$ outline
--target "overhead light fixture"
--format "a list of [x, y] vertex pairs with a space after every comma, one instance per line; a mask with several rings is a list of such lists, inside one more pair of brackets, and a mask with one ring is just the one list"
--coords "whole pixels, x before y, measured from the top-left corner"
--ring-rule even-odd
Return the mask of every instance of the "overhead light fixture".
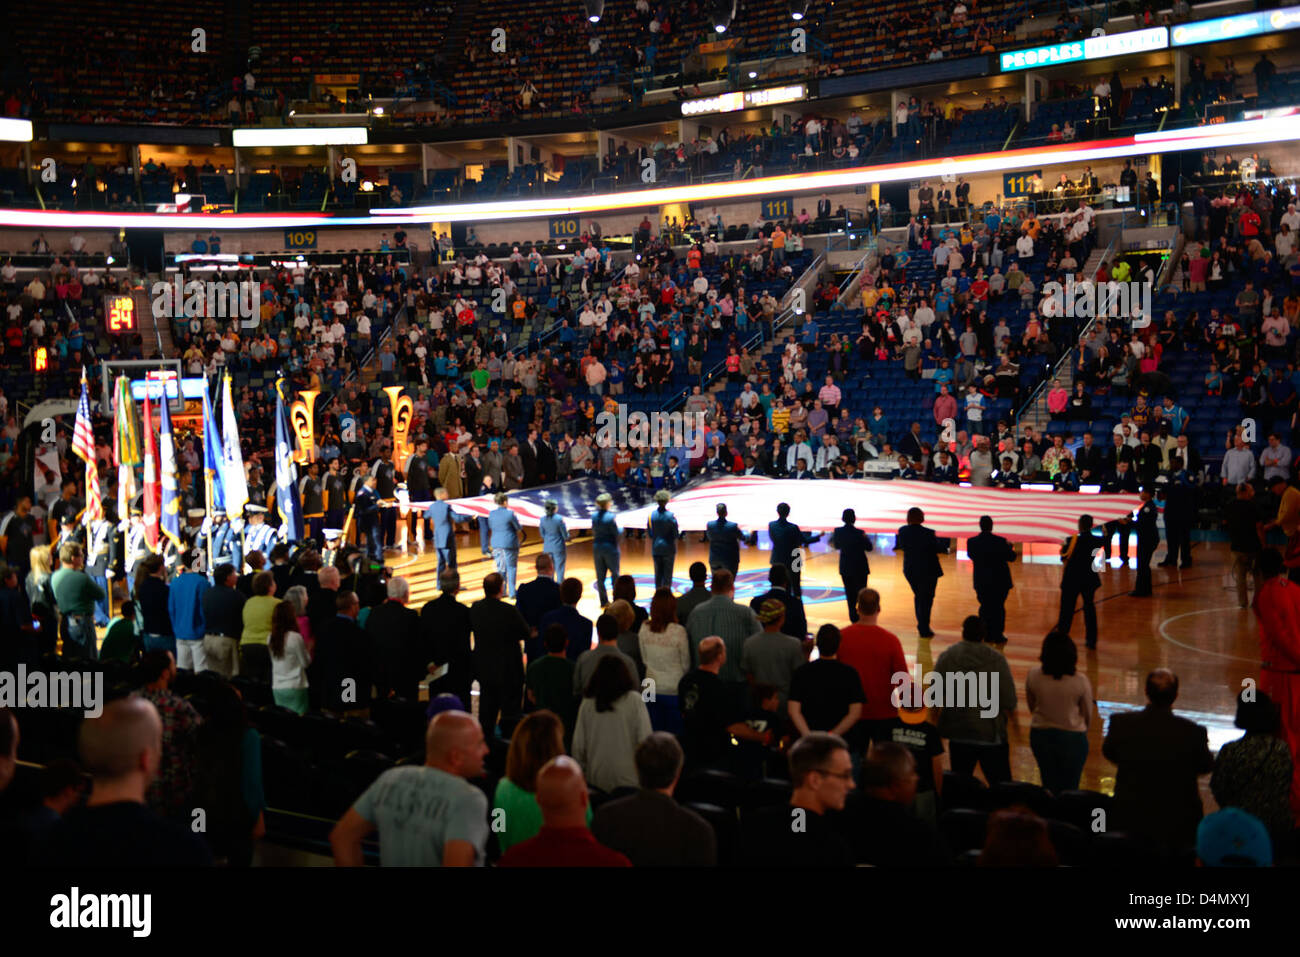
[[791, 19], [798, 21], [804, 19], [807, 14], [810, 3], [810, 0], [789, 0], [789, 10]]
[[583, 3], [588, 21], [592, 23], [598, 23], [603, 16], [604, 0], [583, 0]]
[[375, 106], [372, 111], [373, 115], [378, 116], [382, 116], [384, 113], [384, 106]]
[[719, 34], [725, 33], [733, 21], [736, 14], [737, 0], [713, 0], [711, 5], [710, 18], [715, 32]]
[[748, 78], [752, 79], [756, 79], [758, 75], [756, 71], [750, 71], [748, 74]]

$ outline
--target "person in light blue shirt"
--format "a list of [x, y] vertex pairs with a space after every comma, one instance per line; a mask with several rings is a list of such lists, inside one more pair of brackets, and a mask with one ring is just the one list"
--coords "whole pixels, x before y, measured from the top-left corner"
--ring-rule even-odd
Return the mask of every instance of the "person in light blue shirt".
[[494, 498], [496, 506], [488, 515], [489, 538], [492, 554], [496, 568], [506, 581], [508, 596], [513, 599], [516, 595], [517, 562], [522, 533], [522, 529], [517, 518], [507, 505], [509, 496], [504, 492], [498, 492]]
[[618, 578], [620, 565], [619, 544], [620, 532], [614, 515], [609, 509], [613, 497], [607, 493], [602, 493], [596, 497], [597, 511], [592, 515], [591, 524], [593, 539], [593, 558], [595, 569], [597, 590], [602, 608], [609, 603], [605, 582], [606, 572], [610, 574], [611, 585]]
[[542, 539], [543, 551], [551, 557], [554, 563], [556, 581], [563, 582], [565, 577], [566, 544], [569, 540], [569, 534], [563, 518], [557, 515], [558, 501], [549, 498], [545, 503], [545, 516], [539, 521], [539, 529]]
[[652, 540], [652, 557], [656, 589], [663, 588], [671, 588], [678, 538], [680, 533], [677, 518], [666, 508], [671, 497], [669, 491], [660, 489], [654, 496], [658, 506], [651, 514], [648, 521], [648, 527]]
[[457, 567], [455, 528], [455, 521], [464, 521], [468, 517], [455, 512], [448, 501], [448, 493], [446, 487], [440, 487], [434, 491], [435, 500], [426, 511], [424, 517], [432, 521], [432, 542], [437, 554], [437, 573], [440, 577], [445, 569], [453, 569]]

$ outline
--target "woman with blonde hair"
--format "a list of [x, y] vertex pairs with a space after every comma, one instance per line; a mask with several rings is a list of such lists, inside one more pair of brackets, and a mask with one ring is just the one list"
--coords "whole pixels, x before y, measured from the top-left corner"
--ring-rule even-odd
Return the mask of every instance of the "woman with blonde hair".
[[34, 546], [29, 552], [30, 570], [24, 583], [29, 605], [33, 616], [41, 623], [37, 639], [38, 654], [54, 653], [58, 633], [58, 617], [50, 580], [54, 569], [54, 554], [50, 545]]
[[677, 695], [678, 683], [691, 667], [689, 643], [686, 629], [677, 620], [677, 600], [669, 588], [661, 588], [656, 591], [651, 602], [649, 618], [641, 627], [638, 636], [641, 658], [645, 666], [645, 676], [651, 683], [654, 693], [651, 701], [647, 703], [652, 725], [656, 731], [664, 731], [676, 734], [681, 731], [681, 718]]
[[[542, 828], [542, 815], [535, 796], [537, 774], [543, 766], [553, 758], [564, 754], [564, 724], [554, 712], [543, 709], [527, 715], [515, 729], [511, 737], [506, 761], [505, 776], [498, 782], [494, 796], [494, 819], [498, 809], [505, 829], [497, 833], [498, 848], [503, 853], [511, 846], [535, 836]], [[590, 824], [590, 806], [587, 811], [587, 819]]]

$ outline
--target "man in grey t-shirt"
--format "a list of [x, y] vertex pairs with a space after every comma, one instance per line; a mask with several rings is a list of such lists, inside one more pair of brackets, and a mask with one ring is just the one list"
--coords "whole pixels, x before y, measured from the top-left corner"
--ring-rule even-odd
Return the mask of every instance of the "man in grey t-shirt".
[[762, 603], [757, 616], [763, 625], [763, 630], [747, 638], [742, 648], [741, 669], [752, 681], [754, 685], [771, 685], [779, 689], [782, 705], [786, 702], [794, 672], [807, 663], [800, 640], [781, 632], [785, 617], [785, 604], [778, 598], [769, 598]]
[[381, 866], [483, 866], [488, 832], [486, 795], [467, 780], [480, 776], [488, 750], [480, 724], [464, 711], [447, 711], [436, 716], [426, 731], [426, 761], [424, 765], [388, 769], [372, 784], [337, 823], [330, 838], [338, 866], [361, 866], [362, 860], [361, 840], [378, 829]]

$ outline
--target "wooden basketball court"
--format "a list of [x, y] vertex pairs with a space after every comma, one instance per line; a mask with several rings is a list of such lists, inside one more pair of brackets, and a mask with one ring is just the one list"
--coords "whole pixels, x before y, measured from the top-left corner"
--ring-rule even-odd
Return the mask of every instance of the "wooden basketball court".
[[[1181, 688], [1174, 710], [1207, 726], [1212, 751], [1241, 734], [1233, 725], [1235, 698], [1245, 678], [1258, 678], [1258, 633], [1254, 612], [1237, 608], [1227, 542], [1195, 543], [1192, 568], [1153, 568], [1153, 597], [1129, 598], [1136, 576], [1132, 553], [1129, 567], [1120, 567], [1117, 550], [1097, 592], [1099, 648], [1091, 653], [1083, 646], [1081, 612], [1076, 612], [1074, 634], [1080, 653], [1080, 666], [1092, 683], [1100, 717], [1090, 730], [1090, 754], [1081, 787], [1112, 792], [1115, 768], [1100, 755], [1106, 720], [1114, 711], [1143, 708], [1145, 675], [1155, 667], [1169, 667], [1179, 676]], [[1058, 621], [1060, 567], [1058, 546], [1042, 542], [1017, 548], [1022, 555], [1013, 570], [1015, 586], [1007, 602], [1006, 654], [1016, 683], [1019, 704], [1012, 741], [1012, 768], [1016, 779], [1039, 783], [1038, 769], [1029, 747], [1029, 718], [1022, 689], [1026, 675], [1037, 663], [1042, 638]], [[892, 554], [892, 536], [873, 536], [870, 585], [882, 594], [881, 625], [899, 636], [910, 665], [929, 670], [937, 656], [960, 639], [961, 620], [978, 610], [963, 541], [953, 542], [958, 551], [945, 557], [933, 613], [934, 639], [917, 637], [911, 592], [903, 578], [901, 557]], [[810, 632], [827, 622], [843, 626], [850, 623], [834, 551], [827, 549], [826, 538], [811, 547], [801, 578]], [[388, 566], [411, 582], [411, 605], [417, 609], [437, 595], [434, 555], [388, 555]], [[492, 559], [480, 556], [476, 536], [461, 534], [458, 543], [463, 602], [480, 598], [482, 578], [494, 570]], [[622, 545], [622, 572], [636, 577], [638, 603], [648, 607], [654, 588], [648, 540], [627, 538]], [[593, 619], [600, 613], [588, 540], [569, 544], [566, 574], [588, 584], [580, 611]], [[767, 589], [768, 551], [743, 548], [736, 598], [745, 602]], [[707, 561], [707, 546], [690, 532], [680, 544], [675, 567], [674, 593], [688, 589], [687, 569], [692, 561]], [[529, 528], [519, 562], [519, 583], [532, 579], [534, 558], [541, 550], [536, 530]], [[1216, 807], [1206, 785], [1203, 789], [1207, 810]], [[1154, 558], [1163, 560], [1163, 545]]]

